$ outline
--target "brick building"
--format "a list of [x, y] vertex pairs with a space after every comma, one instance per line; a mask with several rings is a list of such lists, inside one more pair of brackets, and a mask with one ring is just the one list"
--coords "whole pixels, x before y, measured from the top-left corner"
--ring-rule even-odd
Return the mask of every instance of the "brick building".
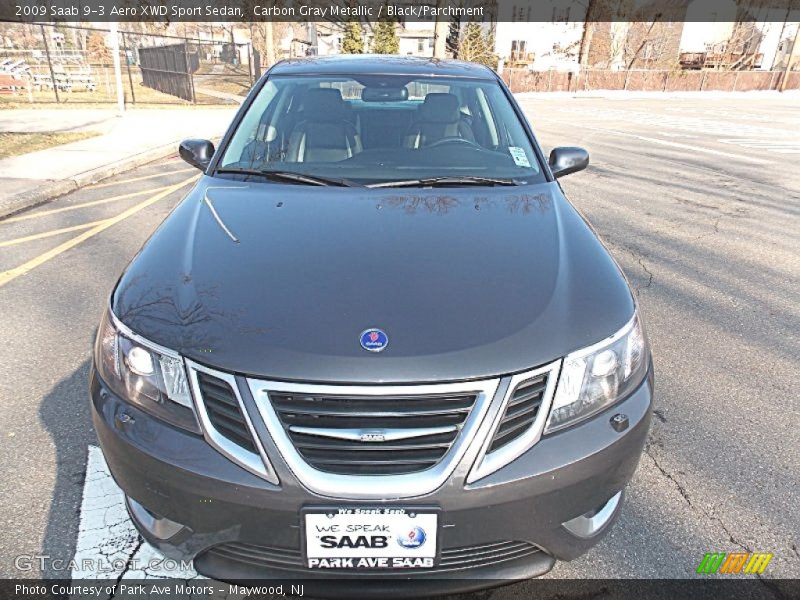
[[688, 0], [666, 0], [655, 5], [642, 5], [634, 0], [624, 0], [612, 3], [608, 0], [595, 0], [589, 3], [586, 25], [581, 43], [580, 62], [582, 66], [609, 69], [645, 68], [652, 69], [670, 69], [679, 67], [680, 47]]

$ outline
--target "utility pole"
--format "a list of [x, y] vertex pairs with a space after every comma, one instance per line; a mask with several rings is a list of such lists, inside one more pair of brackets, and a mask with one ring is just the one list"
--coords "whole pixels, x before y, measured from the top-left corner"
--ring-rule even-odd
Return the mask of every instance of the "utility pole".
[[[446, 41], [449, 30], [449, 21], [440, 15], [437, 15], [434, 27], [434, 39], [433, 58], [442, 59], [446, 57]], [[437, 4], [437, 9], [442, 1], [441, 0]]]
[[265, 24], [266, 68], [270, 68], [276, 61], [274, 46], [274, 37], [273, 24], [271, 20], [267, 20]]
[[798, 40], [800, 36], [800, 22], [798, 22], [795, 33], [794, 40], [788, 54], [783, 76], [779, 90], [781, 92], [785, 91], [791, 65], [793, 57], [797, 48]]

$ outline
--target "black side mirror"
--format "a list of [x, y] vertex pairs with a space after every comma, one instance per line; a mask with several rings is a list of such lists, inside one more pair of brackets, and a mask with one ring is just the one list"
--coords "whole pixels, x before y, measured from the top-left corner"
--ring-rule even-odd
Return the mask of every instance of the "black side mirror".
[[549, 164], [554, 177], [558, 178], [584, 169], [589, 165], [589, 154], [585, 149], [577, 147], [557, 147], [552, 150], [549, 157]]
[[215, 150], [213, 143], [207, 140], [195, 139], [188, 139], [181, 142], [179, 146], [179, 153], [182, 159], [191, 165], [204, 171], [208, 167]]

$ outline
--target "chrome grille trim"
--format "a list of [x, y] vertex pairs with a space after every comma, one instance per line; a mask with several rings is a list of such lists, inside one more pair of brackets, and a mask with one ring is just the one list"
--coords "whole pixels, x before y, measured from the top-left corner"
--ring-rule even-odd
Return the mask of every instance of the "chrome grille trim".
[[[316, 428], [291, 425], [289, 428], [290, 432], [295, 432], [318, 436], [344, 440], [357, 441], [361, 441], [364, 435], [369, 435], [370, 429], [346, 429]], [[410, 429], [383, 429], [381, 435], [381, 441], [393, 441], [410, 439], [445, 433], [456, 432], [458, 428], [455, 426], [447, 426], [443, 427], [437, 427]]]
[[[445, 483], [462, 459], [476, 436], [501, 380], [496, 378], [472, 382], [413, 385], [333, 385], [303, 384], [255, 379], [247, 380], [258, 410], [271, 436], [284, 460], [298, 480], [309, 490], [322, 496], [359, 499], [391, 499], [415, 497], [431, 493]], [[358, 475], [331, 473], [316, 469], [308, 463], [294, 446], [269, 398], [270, 392], [314, 396], [343, 396], [374, 397], [377, 401], [383, 396], [420, 396], [462, 394], [475, 394], [475, 401], [456, 438], [442, 459], [436, 464], [428, 469], [411, 473], [384, 475]]]
[[[188, 375], [196, 410], [206, 441], [218, 451], [230, 460], [254, 474], [275, 485], [279, 484], [279, 479], [273, 469], [260, 440], [254, 429], [251, 419], [243, 403], [236, 379], [233, 375], [205, 367], [188, 359], [185, 359]], [[226, 382], [231, 388], [235, 396], [253, 442], [258, 450], [258, 454], [249, 451], [229, 439], [216, 429], [208, 415], [198, 379], [197, 372], [202, 372]]]
[[542, 398], [546, 389], [548, 374], [546, 373], [520, 383], [512, 392], [506, 406], [498, 427], [489, 446], [488, 454], [498, 450], [524, 434], [532, 425], [541, 407]]
[[[465, 483], [470, 484], [487, 476], [513, 461], [534, 446], [540, 440], [550, 409], [562, 361], [560, 359], [543, 367], [517, 374], [511, 377], [507, 391], [497, 412], [490, 430], [483, 440], [483, 444], [477, 459]], [[547, 373], [547, 384], [535, 420], [525, 432], [514, 440], [491, 452], [489, 449], [506, 412], [506, 408], [515, 391], [521, 385], [542, 375]]]

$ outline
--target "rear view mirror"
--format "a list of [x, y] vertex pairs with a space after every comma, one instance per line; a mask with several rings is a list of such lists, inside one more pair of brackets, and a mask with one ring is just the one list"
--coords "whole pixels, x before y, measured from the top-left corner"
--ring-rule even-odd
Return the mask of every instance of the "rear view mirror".
[[552, 150], [549, 157], [549, 164], [554, 177], [558, 178], [565, 175], [585, 169], [589, 164], [589, 154], [585, 149], [577, 147], [557, 147]]
[[208, 167], [215, 150], [213, 143], [207, 140], [195, 139], [188, 139], [181, 142], [179, 146], [179, 153], [182, 159], [191, 165], [204, 171]]
[[404, 101], [408, 99], [408, 89], [404, 87], [393, 88], [389, 87], [366, 87], [362, 89], [361, 98], [363, 102], [393, 102]]

